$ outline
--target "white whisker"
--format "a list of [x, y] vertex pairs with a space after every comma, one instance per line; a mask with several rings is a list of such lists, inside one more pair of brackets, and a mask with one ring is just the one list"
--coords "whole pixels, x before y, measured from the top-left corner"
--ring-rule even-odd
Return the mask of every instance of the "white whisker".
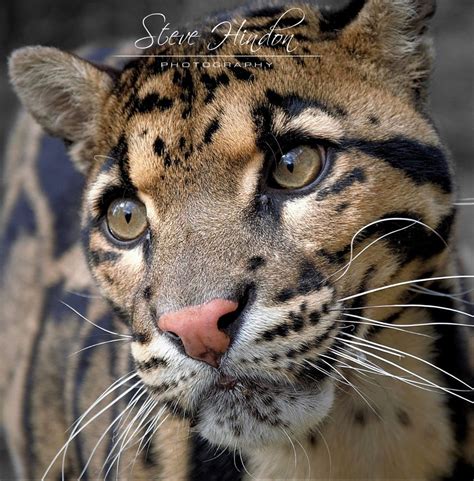
[[344, 336], [350, 337], [353, 339], [357, 339], [357, 341], [351, 341], [347, 340], [346, 342], [354, 343], [358, 345], [363, 345], [366, 347], [372, 347], [375, 349], [392, 355], [396, 355], [396, 354], [408, 357], [416, 360], [435, 369], [449, 377], [454, 380], [467, 387], [469, 390], [474, 391], [474, 388], [469, 385], [469, 384], [443, 369], [428, 361], [424, 359], [414, 355], [397, 349], [389, 346], [382, 345], [378, 343], [349, 334], [343, 333]]
[[415, 279], [407, 281], [404, 281], [385, 286], [380, 287], [372, 289], [362, 292], [348, 296], [339, 300], [339, 302], [343, 302], [359, 297], [384, 290], [405, 285], [421, 282], [426, 282], [439, 280], [458, 279], [470, 279], [474, 278], [474, 275], [461, 275], [457, 276], [442, 276], [436, 277]]
[[411, 307], [420, 308], [425, 308], [441, 310], [451, 312], [469, 317], [474, 319], [474, 315], [460, 310], [443, 306], [432, 305], [422, 304], [418, 304], [412, 303], [414, 304], [392, 304], [370, 305], [366, 305], [359, 307], [350, 307], [339, 309], [338, 310], [346, 311], [349, 310], [364, 310], [370, 308], [383, 308], [402, 307], [407, 308]]
[[139, 381], [128, 389], [117, 398], [102, 409], [82, 426], [72, 433], [71, 434], [66, 442], [63, 446], [58, 452], [48, 466], [46, 470], [41, 479], [43, 481], [45, 480], [47, 475], [56, 461], [59, 457], [69, 445], [72, 441], [75, 438], [91, 423], [98, 417], [115, 404], [122, 398], [139, 385], [141, 381]]
[[117, 342], [129, 342], [129, 340], [127, 339], [113, 339], [111, 340], [105, 341], [93, 344], [83, 348], [69, 355], [69, 357], [79, 354], [79, 353], [93, 348], [99, 346], [106, 344]]
[[118, 333], [107, 329], [100, 326], [91, 321], [84, 316], [71, 306], [65, 302], [64, 301], [60, 301], [60, 302], [71, 310], [84, 320], [99, 329], [110, 334], [122, 337], [131, 338], [133, 337], [130, 335]]

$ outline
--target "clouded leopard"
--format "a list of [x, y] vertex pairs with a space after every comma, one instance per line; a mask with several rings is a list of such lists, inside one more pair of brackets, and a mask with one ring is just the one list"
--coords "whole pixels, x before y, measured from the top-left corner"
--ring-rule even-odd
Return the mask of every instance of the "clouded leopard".
[[[200, 38], [193, 44], [155, 46], [139, 55], [127, 45], [114, 50], [84, 49], [79, 56], [48, 47], [28, 47], [14, 51], [9, 62], [11, 82], [27, 112], [18, 119], [8, 148], [2, 209], [1, 380], [3, 423], [19, 479], [281, 479], [468, 480], [474, 477], [472, 310], [464, 294], [468, 278], [459, 271], [453, 234], [455, 215], [452, 167], [429, 113], [427, 96], [432, 53], [427, 27], [435, 8], [433, 0], [354, 0], [338, 11], [307, 3], [264, 3], [222, 14], [203, 23]], [[222, 40], [226, 26], [243, 24], [248, 32], [263, 36], [276, 22], [294, 41], [295, 51], [271, 37], [256, 51], [248, 45]], [[209, 54], [210, 41], [220, 46]]]

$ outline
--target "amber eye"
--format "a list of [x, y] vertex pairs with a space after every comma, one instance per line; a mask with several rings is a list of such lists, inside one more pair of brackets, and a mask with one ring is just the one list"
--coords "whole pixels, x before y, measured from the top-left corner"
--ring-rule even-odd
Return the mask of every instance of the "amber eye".
[[107, 213], [107, 226], [112, 235], [119, 240], [124, 241], [131, 241], [137, 239], [146, 229], [148, 224], [145, 206], [139, 201], [131, 199], [117, 199], [110, 204]]
[[274, 167], [271, 173], [272, 179], [277, 188], [288, 189], [298, 189], [307, 186], [315, 180], [321, 172], [324, 164], [324, 150], [318, 147], [300, 146], [289, 151], [281, 157]]

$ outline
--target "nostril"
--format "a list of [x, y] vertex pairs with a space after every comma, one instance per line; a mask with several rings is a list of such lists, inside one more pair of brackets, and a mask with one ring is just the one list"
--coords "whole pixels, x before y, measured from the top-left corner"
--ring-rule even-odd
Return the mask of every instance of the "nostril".
[[183, 343], [179, 335], [171, 331], [167, 331], [163, 333], [167, 338], [176, 344], [177, 346], [182, 347], [183, 345]]
[[231, 327], [240, 317], [242, 313], [246, 307], [249, 301], [251, 289], [251, 286], [247, 286], [242, 296], [240, 297], [237, 308], [236, 310], [228, 313], [220, 317], [217, 324], [219, 330], [224, 331], [228, 331]]
[[217, 324], [219, 330], [225, 330], [231, 326], [238, 318], [240, 316], [241, 312], [238, 308], [236, 311], [226, 314], [220, 317]]

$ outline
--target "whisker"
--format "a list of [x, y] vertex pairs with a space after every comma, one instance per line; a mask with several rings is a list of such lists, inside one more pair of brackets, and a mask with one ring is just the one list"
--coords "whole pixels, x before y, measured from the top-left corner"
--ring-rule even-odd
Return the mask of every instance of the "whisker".
[[474, 388], [467, 383], [461, 379], [448, 372], [432, 363], [424, 359], [414, 355], [397, 349], [392, 347], [383, 345], [378, 343], [349, 334], [343, 333], [344, 336], [350, 337], [359, 341], [345, 341], [347, 342], [354, 343], [358, 345], [363, 345], [366, 347], [372, 347], [377, 350], [389, 353], [387, 354], [395, 355], [394, 353], [414, 359], [437, 370], [442, 373], [454, 380], [466, 386], [469, 390], [474, 391]]
[[470, 302], [466, 300], [458, 298], [473, 291], [474, 289], [471, 289], [466, 292], [457, 295], [440, 292], [425, 287], [419, 286], [414, 286], [409, 289], [417, 293], [425, 293], [437, 297], [441, 297], [454, 299], [457, 302], [472, 306], [474, 305], [474, 302]]
[[242, 455], [241, 449], [239, 447], [238, 452], [239, 450], [239, 455], [241, 463], [246, 473], [249, 477], [253, 479], [258, 479], [250, 473], [247, 469], [244, 462]]
[[[365, 354], [380, 360], [385, 363], [386, 363], [411, 375], [426, 382], [432, 386], [446, 393], [459, 398], [473, 404], [474, 402], [466, 398], [447, 388], [440, 386], [433, 382], [411, 371], [410, 371], [399, 365], [373, 353], [360, 348], [361, 347], [355, 347], [352, 342], [351, 347], [364, 353]], [[347, 343], [349, 341], [343, 341]], [[370, 347], [369, 345], [365, 347]]]
[[100, 326], [91, 321], [84, 316], [71, 306], [65, 302], [61, 300], [60, 302], [84, 320], [99, 329], [110, 334], [122, 337], [131, 338], [133, 337], [130, 335], [118, 333], [107, 329]]
[[403, 377], [404, 376], [398, 376], [385, 370], [379, 366], [370, 361], [364, 362], [350, 355], [358, 348], [352, 346], [350, 351], [341, 347], [339, 350], [331, 350], [336, 356], [346, 358], [349, 362], [353, 362], [358, 365], [362, 366], [365, 369], [358, 368], [351, 366], [345, 366], [344, 368], [353, 370], [364, 373], [367, 375], [372, 374], [379, 376], [386, 377], [403, 382], [411, 386], [430, 392], [437, 392], [436, 390], [427, 388], [427, 386], [432, 386], [428, 384]]
[[[359, 257], [368, 249], [375, 244], [381, 240], [395, 233], [400, 232], [409, 228], [416, 224], [415, 219], [393, 218], [388, 218], [386, 219], [379, 219], [368, 224], [367, 224], [356, 232], [353, 236], [351, 240], [350, 247], [350, 254], [348, 263], [329, 276], [328, 279], [335, 275], [343, 269], [343, 273], [334, 281], [336, 282], [340, 280], [347, 273], [351, 266], [354, 261]], [[401, 220], [413, 221], [410, 225], [399, 228], [389, 232], [379, 237], [370, 243], [365, 247], [355, 256], [353, 255], [354, 251], [354, 247], [355, 239], [367, 228], [379, 223], [388, 222], [388, 221]]]
[[100, 437], [93, 449], [85, 465], [78, 478], [77, 477], [78, 481], [84, 476], [91, 461], [96, 451], [103, 440], [107, 434], [120, 419], [131, 409], [132, 409], [143, 395], [146, 394], [146, 390], [142, 386], [141, 388], [142, 391], [140, 395], [133, 403], [129, 402], [119, 415], [112, 421]]
[[65, 290], [65, 292], [82, 298], [93, 299], [103, 299], [103, 296], [99, 295], [84, 294], [84, 293], [79, 292], [71, 290]]
[[[412, 327], [435, 326], [452, 326], [472, 328], [474, 325], [472, 324], [461, 323], [449, 322], [424, 322], [420, 323], [415, 323], [401, 324], [405, 328]], [[377, 324], [381, 324], [385, 327], [391, 328], [394, 325], [383, 321], [377, 321]], [[352, 314], [346, 313], [340, 313], [345, 316], [358, 317], [363, 317], [361, 316], [356, 316]], [[348, 321], [336, 320], [336, 322], [348, 322], [352, 323], [356, 321]], [[410, 331], [405, 331], [408, 332]]]
[[69, 445], [72, 441], [75, 438], [91, 423], [98, 417], [115, 404], [122, 398], [139, 385], [141, 381], [139, 381], [128, 389], [117, 398], [102, 409], [82, 426], [77, 430], [71, 434], [66, 442], [63, 446], [58, 452], [48, 466], [46, 470], [41, 479], [44, 481], [47, 475], [56, 461], [59, 457]]
[[[342, 315], [353, 318], [361, 319], [363, 321], [356, 321], [350, 320], [352, 321], [342, 320], [335, 320], [335, 322], [340, 322], [345, 323], [349, 322], [351, 323], [364, 325], [375, 326], [391, 329], [407, 333], [424, 337], [433, 338], [430, 335], [422, 333], [410, 331], [407, 330], [390, 323], [375, 320], [367, 317], [346, 313], [343, 312]], [[362, 322], [366, 320], [368, 322]]]
[[94, 408], [100, 402], [106, 397], [114, 391], [119, 388], [132, 379], [138, 376], [137, 372], [131, 371], [129, 373], [125, 374], [115, 381], [107, 388], [104, 391], [94, 402], [72, 425], [70, 429], [74, 429]]
[[69, 355], [69, 357], [71, 357], [80, 353], [81, 352], [88, 350], [92, 348], [106, 344], [117, 342], [129, 342], [129, 339], [113, 339], [111, 340], [105, 341], [93, 344], [83, 348]]
[[328, 443], [325, 437], [321, 431], [317, 426], [315, 426], [311, 429], [315, 429], [318, 433], [323, 441], [324, 444], [326, 448], [328, 454], [329, 466], [329, 475], [328, 479], [332, 479], [332, 458], [330, 448]]
[[427, 278], [423, 278], [400, 282], [372, 289], [362, 292], [351, 295], [346, 297], [339, 300], [339, 302], [343, 302], [359, 297], [384, 290], [405, 285], [407, 285], [419, 282], [426, 282], [439, 280], [458, 279], [470, 279], [474, 278], [474, 275], [459, 275], [457, 276], [443, 276]]
[[297, 454], [295, 446], [291, 438], [283, 427], [280, 427], [280, 430], [285, 434], [289, 441], [292, 447], [294, 455], [294, 465], [296, 471], [297, 465]]
[[[139, 409], [138, 411], [129, 423], [125, 430], [114, 443], [114, 445], [110, 451], [103, 464], [103, 470], [108, 463], [110, 465], [105, 473], [104, 478], [105, 480], [116, 463], [117, 474], [118, 474], [121, 455], [127, 446], [139, 429], [149, 413], [156, 407], [156, 402], [153, 398], [149, 398]], [[142, 420], [131, 436], [128, 436], [135, 423], [142, 416]], [[117, 446], [119, 452], [112, 458], [111, 458]]]
[[[333, 366], [329, 363], [323, 359], [321, 359], [321, 361], [328, 365], [331, 368], [337, 372], [351, 387], [364, 401], [368, 406], [374, 413], [374, 414], [382, 420], [382, 419], [377, 411], [361, 391], [339, 371]], [[324, 357], [328, 357], [325, 354]]]
[[422, 304], [382, 304], [380, 305], [367, 305], [359, 307], [350, 307], [339, 309], [333, 309], [333, 311], [338, 310], [336, 311], [358, 310], [362, 310], [370, 308], [383, 308], [402, 307], [406, 308], [410, 307], [421, 308], [426, 308], [435, 309], [452, 312], [458, 314], [466, 316], [474, 319], [474, 315], [460, 310], [443, 306], [432, 305]]

